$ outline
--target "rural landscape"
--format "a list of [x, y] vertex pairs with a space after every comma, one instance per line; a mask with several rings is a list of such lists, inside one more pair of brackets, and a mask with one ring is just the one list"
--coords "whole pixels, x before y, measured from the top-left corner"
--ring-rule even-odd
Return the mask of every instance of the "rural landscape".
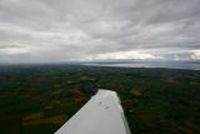
[[49, 134], [53, 133], [57, 130], [84, 105], [98, 89], [107, 89], [116, 91], [121, 99], [121, 102], [132, 133], [139, 134], [200, 134], [200, 71], [185, 70], [177, 69], [145, 68], [131, 68], [109, 67], [99, 67], [79, 65], [70, 65], [66, 64], [50, 65], [12, 65], [14, 66], [4, 65], [0, 66], [0, 129], [2, 134]]
[[0, 0], [0, 134], [200, 134], [200, 0]]

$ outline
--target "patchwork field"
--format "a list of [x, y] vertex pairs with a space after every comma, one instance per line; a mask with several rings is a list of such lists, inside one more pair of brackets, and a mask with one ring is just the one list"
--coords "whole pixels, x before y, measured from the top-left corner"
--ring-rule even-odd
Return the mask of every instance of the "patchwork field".
[[94, 67], [75, 65], [21, 65], [16, 66], [0, 66], [0, 73], [0, 133], [5, 134], [49, 134], [54, 132], [84, 105], [95, 91], [100, 88], [115, 90], [120, 96], [125, 113], [131, 129], [135, 134], [154, 134], [158, 133], [167, 134], [196, 134], [200, 133], [200, 71], [161, 69], [128, 68]]

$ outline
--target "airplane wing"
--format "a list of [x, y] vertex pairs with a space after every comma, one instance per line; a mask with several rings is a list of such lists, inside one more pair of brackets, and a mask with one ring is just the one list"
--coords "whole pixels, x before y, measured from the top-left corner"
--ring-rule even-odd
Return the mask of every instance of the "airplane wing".
[[131, 134], [130, 130], [129, 129], [128, 124], [125, 118], [123, 110], [120, 104], [120, 100], [116, 93], [116, 92], [108, 90], [98, 90], [97, 94], [92, 97], [76, 114], [57, 131], [56, 130], [55, 134]]

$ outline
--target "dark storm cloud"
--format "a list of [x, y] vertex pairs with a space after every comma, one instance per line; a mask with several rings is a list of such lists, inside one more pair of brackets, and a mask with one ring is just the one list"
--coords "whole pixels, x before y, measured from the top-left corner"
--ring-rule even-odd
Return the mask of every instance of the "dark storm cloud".
[[92, 60], [117, 58], [122, 59], [130, 58], [133, 59], [147, 59], [180, 60], [200, 60], [200, 1], [198, 0], [149, 0], [147, 1], [137, 0], [61, 0], [57, 1], [53, 0], [0, 0], [0, 62], [48, 62], [61, 61], [84, 60]]

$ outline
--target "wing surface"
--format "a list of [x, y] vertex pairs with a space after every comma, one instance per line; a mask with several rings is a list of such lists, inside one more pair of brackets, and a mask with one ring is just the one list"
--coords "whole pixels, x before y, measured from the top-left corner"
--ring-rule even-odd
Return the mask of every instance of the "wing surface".
[[55, 134], [130, 134], [130, 131], [126, 120], [124, 114], [123, 110], [121, 106], [119, 97], [117, 96], [116, 92], [108, 90], [98, 90], [97, 94], [92, 97], [75, 115], [58, 130]]

